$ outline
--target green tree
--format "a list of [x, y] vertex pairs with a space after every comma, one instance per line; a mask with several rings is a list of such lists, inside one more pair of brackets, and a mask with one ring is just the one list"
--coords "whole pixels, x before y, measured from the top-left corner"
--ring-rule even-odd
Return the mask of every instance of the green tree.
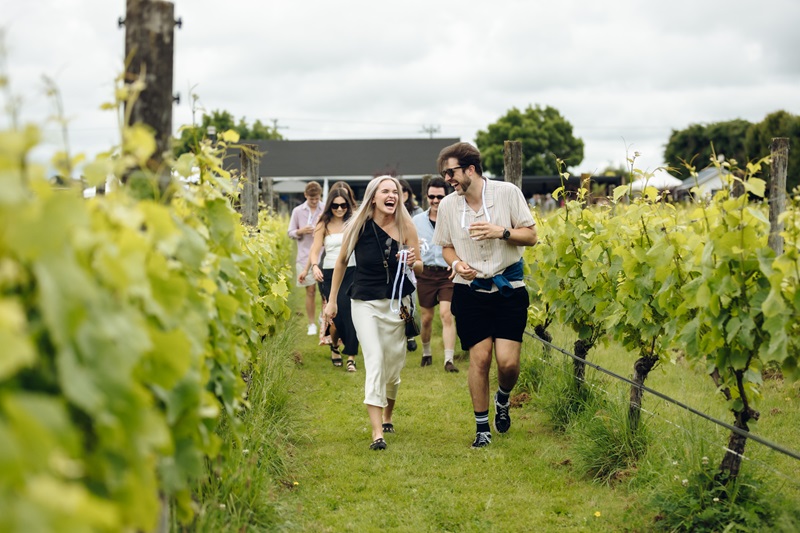
[[715, 154], [724, 154], [727, 159], [734, 159], [741, 164], [745, 163], [756, 155], [749, 153], [745, 146], [745, 137], [752, 124], [742, 118], [728, 121], [706, 124], [692, 124], [682, 130], [673, 130], [664, 152], [664, 158], [669, 167], [675, 168], [675, 172], [684, 178], [688, 177], [688, 171], [683, 162], [690, 163], [701, 169], [709, 165], [712, 154], [712, 143]]
[[174, 139], [174, 152], [176, 156], [193, 151], [200, 141], [209, 135], [209, 127], [213, 127], [216, 132], [220, 133], [231, 129], [237, 132], [242, 140], [256, 140], [260, 139], [277, 140], [283, 140], [282, 136], [272, 127], [263, 124], [260, 120], [256, 120], [251, 128], [244, 117], [240, 118], [238, 124], [230, 112], [222, 110], [215, 110], [208, 114], [203, 114], [200, 125], [194, 126], [185, 126], [181, 128], [180, 137]]
[[[773, 137], [786, 137], [790, 139], [787, 182], [786, 186], [789, 191], [800, 185], [800, 116], [781, 110], [769, 114], [760, 122], [754, 125], [747, 131], [745, 142], [746, 149], [753, 159], [770, 155], [770, 147]], [[765, 168], [764, 177], [770, 178], [769, 168]]]
[[574, 167], [580, 164], [584, 156], [584, 142], [573, 135], [573, 126], [555, 108], [548, 106], [543, 108], [536, 104], [536, 108], [529, 106], [523, 112], [515, 107], [511, 109], [495, 123], [489, 125], [486, 131], [481, 130], [477, 134], [475, 141], [481, 153], [485, 170], [496, 176], [502, 176], [504, 172], [504, 140], [518, 141], [522, 142], [523, 166], [523, 175], [558, 175], [557, 157], [564, 161], [567, 167]]

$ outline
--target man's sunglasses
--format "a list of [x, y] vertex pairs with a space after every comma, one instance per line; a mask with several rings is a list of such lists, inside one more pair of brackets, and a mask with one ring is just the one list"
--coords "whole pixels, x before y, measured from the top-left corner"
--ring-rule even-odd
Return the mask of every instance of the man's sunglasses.
[[455, 173], [456, 168], [457, 169], [463, 169], [463, 167], [461, 166], [457, 166], [455, 167], [449, 168], [442, 171], [441, 175], [443, 176], [441, 177], [446, 177], [453, 178]]
[[331, 210], [337, 210], [341, 209], [345, 210], [348, 208], [347, 203], [332, 203], [331, 206]]
[[445, 195], [430, 195], [431, 194], [427, 195], [428, 200], [432, 200], [436, 199], [441, 200], [445, 198]]

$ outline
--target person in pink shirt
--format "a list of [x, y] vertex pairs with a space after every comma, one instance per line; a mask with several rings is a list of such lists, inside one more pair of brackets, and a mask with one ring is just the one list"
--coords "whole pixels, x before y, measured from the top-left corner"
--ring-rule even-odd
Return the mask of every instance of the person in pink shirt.
[[296, 268], [296, 277], [297, 285], [305, 287], [306, 291], [305, 305], [308, 321], [307, 335], [317, 335], [315, 300], [316, 296], [316, 283], [314, 277], [307, 277], [302, 282], [298, 279], [300, 274], [305, 271], [313, 241], [313, 231], [323, 211], [320, 204], [322, 189], [317, 181], [311, 181], [305, 186], [304, 195], [307, 200], [292, 210], [288, 233], [289, 237], [297, 241]]

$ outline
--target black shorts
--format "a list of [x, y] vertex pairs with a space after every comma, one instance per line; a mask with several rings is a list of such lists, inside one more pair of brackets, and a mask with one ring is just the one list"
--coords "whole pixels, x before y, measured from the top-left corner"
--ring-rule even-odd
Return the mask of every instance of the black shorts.
[[527, 322], [527, 311], [529, 304], [529, 297], [526, 287], [515, 288], [512, 295], [508, 297], [502, 296], [499, 291], [491, 293], [478, 292], [463, 284], [456, 282], [451, 307], [452, 312], [456, 319], [456, 329], [463, 349], [467, 350], [476, 344], [487, 338], [498, 339], [506, 339], [521, 342]]

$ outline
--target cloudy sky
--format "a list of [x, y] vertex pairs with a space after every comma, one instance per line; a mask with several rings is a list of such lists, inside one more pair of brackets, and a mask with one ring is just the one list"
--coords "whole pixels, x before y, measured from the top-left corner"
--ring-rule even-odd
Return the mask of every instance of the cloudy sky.
[[[239, 117], [278, 125], [287, 139], [428, 138], [425, 128], [439, 128], [434, 135], [474, 142], [475, 134], [514, 107], [553, 106], [574, 126], [574, 133], [585, 142], [585, 159], [574, 171], [596, 171], [624, 164], [627, 153], [640, 152], [637, 167], [650, 170], [662, 164], [663, 150], [672, 129], [682, 129], [689, 125], [741, 118], [755, 122], [779, 108], [800, 115], [800, 0], [675, 0], [668, 2], [625, 0], [494, 1], [408, 0], [403, 2], [251, 0], [175, 0], [175, 13], [184, 23], [175, 33], [175, 91], [182, 95], [173, 117], [175, 127], [192, 122], [191, 86], [202, 108], [227, 110]], [[125, 14], [124, 0], [0, 0], [0, 27], [5, 28], [6, 64], [13, 94], [22, 99], [21, 118], [43, 125], [54, 108], [44, 93], [43, 74], [58, 84], [70, 124], [71, 148], [91, 156], [117, 143], [116, 116], [98, 107], [112, 98], [114, 77], [122, 70], [125, 37], [116, 20]], [[58, 142], [57, 127], [45, 126], [51, 144], [39, 151], [41, 156]], [[0, 126], [9, 124], [4, 113]]]

